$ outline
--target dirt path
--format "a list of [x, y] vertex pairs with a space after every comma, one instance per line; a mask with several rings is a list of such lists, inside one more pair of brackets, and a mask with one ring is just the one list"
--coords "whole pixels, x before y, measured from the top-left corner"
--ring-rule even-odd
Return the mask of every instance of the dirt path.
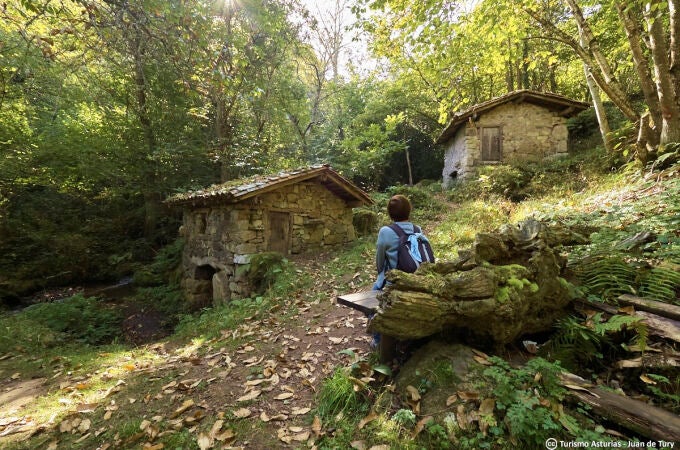
[[[235, 329], [221, 330], [221, 336], [198, 345], [172, 343], [161, 341], [143, 346], [140, 350], [149, 350], [157, 355], [160, 362], [153, 365], [135, 363], [129, 376], [95, 402], [84, 401], [58, 423], [39, 423], [23, 412], [26, 404], [70, 385], [71, 390], [76, 383], [66, 375], [48, 380], [0, 380], [0, 432], [16, 441], [38, 433], [31, 442], [38, 441], [51, 448], [67, 448], [73, 438], [63, 433], [75, 434], [83, 448], [126, 448], [153, 446], [165, 434], [189, 431], [202, 448], [295, 448], [313, 441], [329, 424], [314, 423], [315, 397], [323, 381], [339, 366], [347, 364], [348, 356], [337, 352], [351, 348], [362, 357], [368, 357], [370, 336], [366, 334], [366, 318], [356, 311], [337, 305], [328, 285], [320, 287], [325, 297], [310, 304], [314, 292], [305, 292], [298, 298], [273, 306], [269, 314], [248, 320]], [[113, 425], [112, 414], [133, 421], [142, 420], [142, 429], [129, 436], [118, 436], [119, 425]], [[298, 311], [294, 316], [281, 319], [282, 311], [290, 311], [293, 307]], [[302, 270], [316, 270], [321, 261], [314, 261]], [[216, 423], [210, 432], [204, 428], [206, 424]]]
[[[313, 419], [314, 399], [324, 378], [332, 374], [333, 370], [348, 359], [337, 352], [352, 347], [356, 353], [364, 355], [369, 352], [369, 337], [365, 331], [366, 320], [363, 315], [347, 308], [331, 304], [330, 299], [315, 305], [298, 305], [300, 313], [282, 323], [273, 315], [265, 319], [243, 324], [227, 338], [247, 337], [245, 343], [232, 352], [218, 350], [198, 359], [192, 358], [177, 363], [184, 375], [177, 383], [192, 384], [199, 380], [209, 380], [207, 388], [196, 392], [191, 400], [207, 414], [214, 414], [227, 420], [233, 416], [234, 441], [229, 442], [231, 446], [258, 449], [296, 447], [314, 438]], [[214, 347], [218, 341], [208, 344]]]

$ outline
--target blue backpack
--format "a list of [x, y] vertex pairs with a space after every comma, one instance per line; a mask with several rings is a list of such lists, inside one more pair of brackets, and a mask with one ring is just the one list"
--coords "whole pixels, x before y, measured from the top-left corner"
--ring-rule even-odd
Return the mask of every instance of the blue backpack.
[[406, 233], [398, 224], [394, 223], [388, 226], [399, 236], [399, 244], [397, 256], [397, 268], [395, 269], [410, 273], [414, 273], [421, 263], [426, 262], [435, 263], [435, 258], [432, 249], [428, 240], [422, 233], [420, 227], [414, 225], [414, 233]]

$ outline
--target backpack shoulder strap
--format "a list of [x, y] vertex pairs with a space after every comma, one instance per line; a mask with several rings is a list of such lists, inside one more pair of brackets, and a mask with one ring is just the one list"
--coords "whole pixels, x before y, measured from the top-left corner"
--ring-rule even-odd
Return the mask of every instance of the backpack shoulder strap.
[[399, 237], [400, 241], [406, 240], [407, 239], [407, 235], [405, 231], [398, 225], [395, 223], [391, 223], [388, 227], [394, 231], [397, 235]]
[[414, 233], [422, 233], [422, 231], [420, 227], [415, 225], [414, 226]]

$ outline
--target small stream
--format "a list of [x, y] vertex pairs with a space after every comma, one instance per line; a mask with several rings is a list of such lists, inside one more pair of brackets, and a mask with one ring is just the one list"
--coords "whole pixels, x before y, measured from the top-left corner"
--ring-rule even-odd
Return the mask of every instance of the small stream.
[[115, 284], [100, 284], [85, 286], [82, 294], [87, 297], [95, 296], [104, 298], [107, 300], [117, 300], [129, 296], [134, 293], [135, 289], [132, 276], [126, 276], [121, 279]]

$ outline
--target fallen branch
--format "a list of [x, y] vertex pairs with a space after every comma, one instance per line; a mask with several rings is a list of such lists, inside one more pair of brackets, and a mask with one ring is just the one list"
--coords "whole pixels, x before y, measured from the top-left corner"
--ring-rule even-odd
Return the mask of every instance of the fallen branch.
[[628, 294], [625, 294], [618, 297], [619, 303], [626, 305], [634, 306], [636, 310], [645, 311], [674, 320], [680, 320], [680, 307], [670, 304], [649, 299], [639, 297]]
[[571, 373], [564, 373], [562, 379], [563, 383], [569, 390], [570, 396], [585, 404], [590, 406], [595, 414], [647, 438], [672, 442], [680, 441], [680, 417], [663, 409], [648, 404], [644, 402], [627, 397], [602, 389]]
[[676, 354], [672, 355], [661, 353], [653, 354], [645, 353], [639, 357], [631, 359], [622, 360], [615, 362], [615, 367], [620, 369], [629, 368], [657, 368], [680, 367], [680, 355]]
[[[650, 334], [672, 340], [680, 343], [680, 321], [674, 320], [644, 311], [632, 311], [633, 316], [641, 317]], [[594, 302], [590, 302], [582, 300], [578, 300], [574, 302], [578, 308], [583, 309], [591, 308], [606, 312], [610, 314], [616, 314], [620, 313], [619, 308], [604, 303]]]

